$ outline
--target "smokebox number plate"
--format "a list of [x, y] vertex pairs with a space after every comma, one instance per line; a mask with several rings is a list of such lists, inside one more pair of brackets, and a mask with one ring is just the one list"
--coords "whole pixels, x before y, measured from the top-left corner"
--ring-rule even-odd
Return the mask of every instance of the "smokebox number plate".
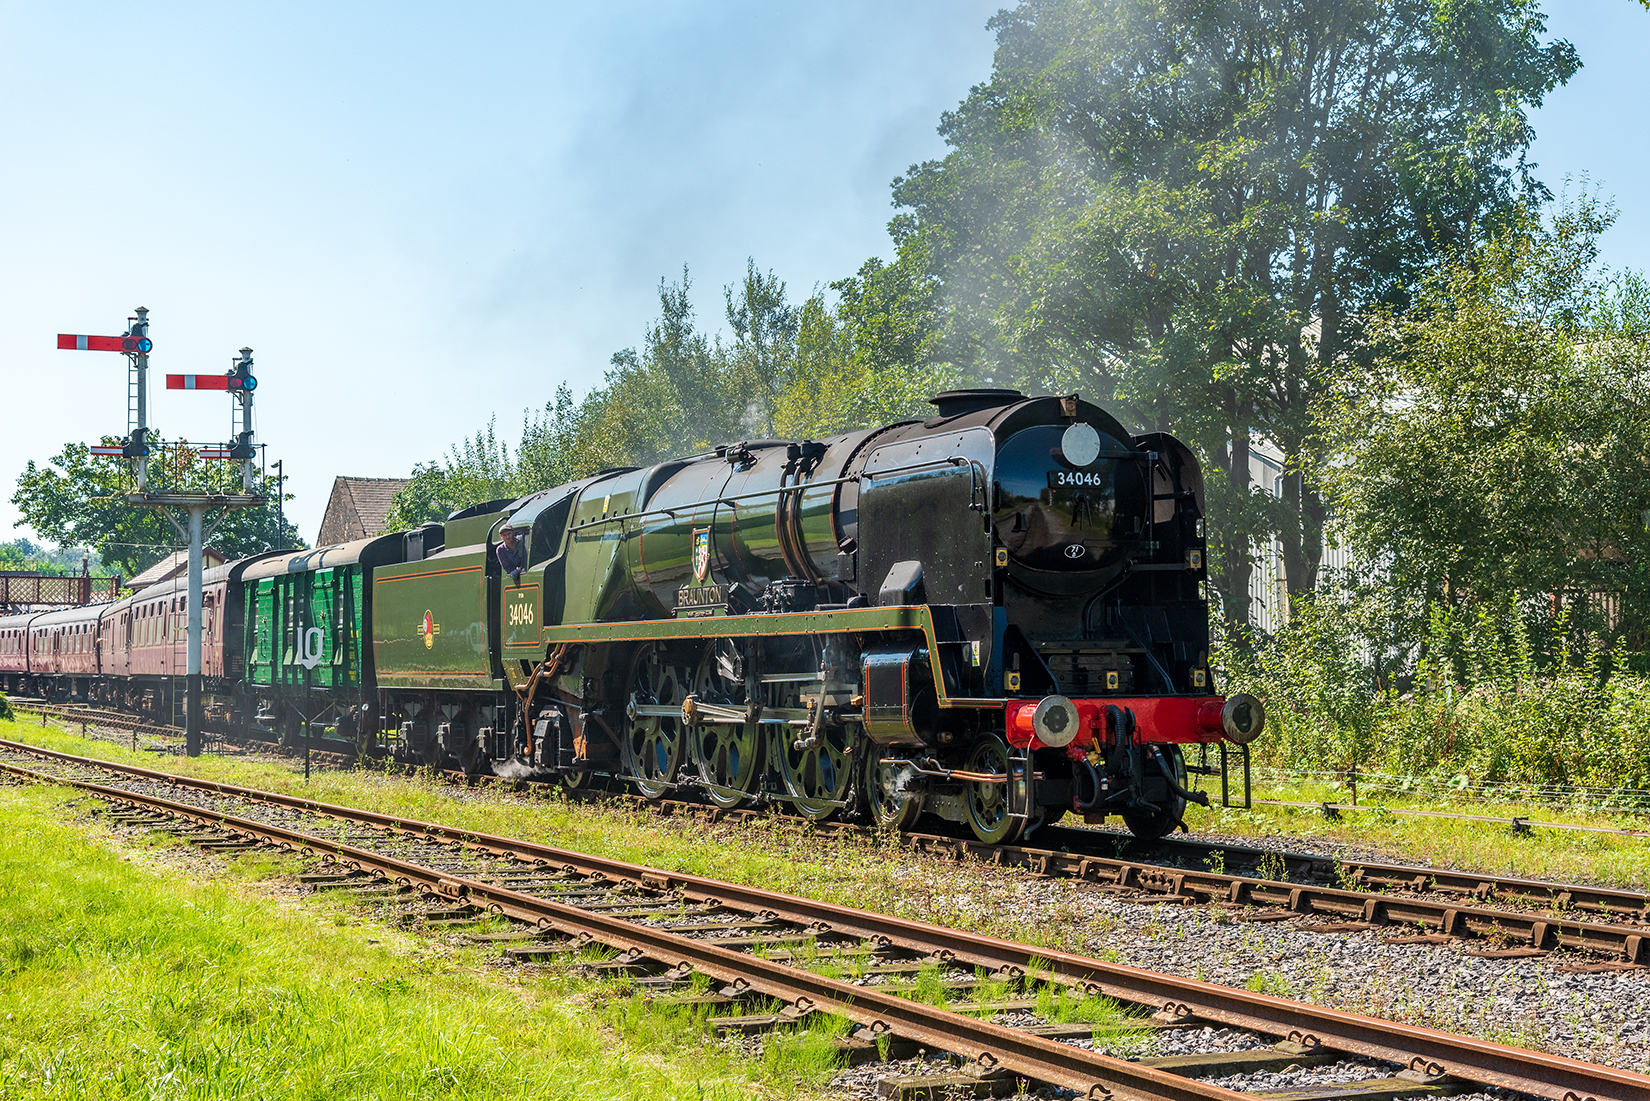
[[1049, 484], [1051, 488], [1083, 487], [1088, 488], [1108, 488], [1111, 483], [1111, 471], [1100, 472], [1061, 470], [1051, 470], [1049, 474]]

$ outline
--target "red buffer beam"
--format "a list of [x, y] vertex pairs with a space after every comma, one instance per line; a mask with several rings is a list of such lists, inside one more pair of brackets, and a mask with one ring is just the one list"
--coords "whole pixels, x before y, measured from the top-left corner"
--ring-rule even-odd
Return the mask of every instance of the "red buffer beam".
[[230, 390], [228, 377], [221, 374], [167, 374], [166, 379], [166, 388], [170, 390]]

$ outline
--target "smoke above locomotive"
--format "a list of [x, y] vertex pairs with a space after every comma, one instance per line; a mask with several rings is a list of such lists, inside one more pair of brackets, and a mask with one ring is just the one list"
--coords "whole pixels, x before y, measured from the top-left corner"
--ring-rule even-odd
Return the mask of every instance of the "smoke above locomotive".
[[885, 828], [908, 829], [924, 814], [966, 825], [983, 842], [1006, 842], [1071, 813], [1092, 822], [1117, 815], [1137, 834], [1156, 837], [1180, 825], [1189, 798], [1187, 750], [1254, 740], [1265, 722], [1259, 700], [1217, 696], [1210, 672], [1203, 481], [1191, 450], [1167, 434], [1132, 435], [1105, 411], [1075, 396], [1030, 398], [1010, 390], [958, 390], [935, 396], [933, 416], [815, 441], [750, 440], [642, 469], [611, 471], [518, 500], [481, 503], [416, 531], [227, 566], [223, 667], [230, 724], [286, 732], [311, 722], [373, 754], [558, 778], [569, 787], [622, 786], [651, 799], [688, 796], [726, 807], [774, 802], [812, 819], [865, 816]]

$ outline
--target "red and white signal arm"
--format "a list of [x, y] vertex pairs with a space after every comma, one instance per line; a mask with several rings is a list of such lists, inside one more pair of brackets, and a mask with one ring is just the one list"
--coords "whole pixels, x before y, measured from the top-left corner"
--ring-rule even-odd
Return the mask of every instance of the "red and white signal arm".
[[166, 389], [203, 390], [228, 390], [227, 377], [220, 374], [167, 374], [166, 379]]
[[130, 354], [141, 353], [145, 354], [152, 350], [153, 344], [147, 337], [117, 336], [103, 336], [80, 334], [57, 334], [57, 349], [62, 350], [89, 350], [122, 352]]
[[89, 454], [93, 456], [114, 457], [124, 457], [124, 448], [120, 445], [94, 445], [89, 448]]

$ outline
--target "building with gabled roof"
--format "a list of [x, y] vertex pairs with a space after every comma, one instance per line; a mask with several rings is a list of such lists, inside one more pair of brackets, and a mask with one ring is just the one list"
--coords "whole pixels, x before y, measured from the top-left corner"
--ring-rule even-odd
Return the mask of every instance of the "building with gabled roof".
[[367, 478], [337, 476], [322, 520], [315, 546], [324, 547], [376, 536], [385, 532], [385, 519], [396, 494], [410, 482], [408, 478]]
[[[141, 572], [127, 583], [127, 588], [134, 592], [158, 583], [187, 575], [189, 562], [189, 550], [178, 550]], [[223, 553], [213, 547], [202, 547], [203, 570], [211, 569], [224, 563], [227, 559]]]

